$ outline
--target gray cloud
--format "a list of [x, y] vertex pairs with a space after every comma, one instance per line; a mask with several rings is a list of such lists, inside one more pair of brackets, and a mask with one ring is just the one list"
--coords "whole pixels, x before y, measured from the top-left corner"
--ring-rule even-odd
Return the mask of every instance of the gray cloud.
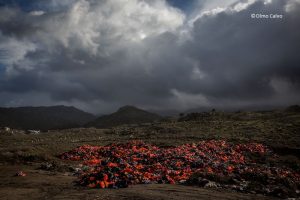
[[[209, 3], [199, 3], [199, 7], [195, 7], [194, 14], [188, 17], [179, 10], [170, 6], [165, 0], [145, 1], [133, 0], [128, 3], [121, 1], [110, 1], [78, 0], [61, 5], [54, 1], [49, 1], [52, 9], [26, 12], [14, 7], [2, 7], [0, 13], [0, 62], [6, 69], [0, 72], [0, 105], [5, 106], [38, 105], [50, 105], [59, 104], [74, 105], [91, 112], [109, 112], [124, 104], [132, 104], [150, 109], [187, 109], [195, 107], [210, 106], [222, 107], [270, 105], [284, 105], [299, 102], [300, 76], [299, 57], [297, 53], [300, 49], [300, 30], [297, 26], [300, 20], [300, 10], [299, 1], [295, 0], [283, 1], [277, 0], [267, 3], [261, 0], [253, 1], [225, 1], [220, 5], [213, 1]], [[284, 19], [251, 19], [250, 13], [272, 13], [283, 14]]]
[[[239, 12], [221, 12], [215, 15], [210, 15], [200, 18], [194, 22], [194, 28], [192, 34], [193, 41], [186, 44], [186, 49], [193, 58], [200, 61], [199, 69], [208, 75], [200, 82], [198, 90], [213, 98], [221, 98], [248, 100], [253, 99], [253, 101], [260, 98], [266, 99], [276, 96], [276, 89], [274, 85], [270, 84], [273, 79], [281, 79], [286, 81], [295, 89], [299, 89], [299, 58], [297, 54], [300, 48], [299, 43], [300, 39], [299, 34], [300, 28], [294, 23], [299, 20], [299, 15], [286, 11], [287, 1], [276, 1], [266, 4], [260, 0], [250, 5], [246, 9]], [[273, 13], [285, 15], [282, 20], [260, 19], [250, 19], [251, 13], [257, 13], [268, 14]], [[299, 98], [294, 100], [298, 102]]]

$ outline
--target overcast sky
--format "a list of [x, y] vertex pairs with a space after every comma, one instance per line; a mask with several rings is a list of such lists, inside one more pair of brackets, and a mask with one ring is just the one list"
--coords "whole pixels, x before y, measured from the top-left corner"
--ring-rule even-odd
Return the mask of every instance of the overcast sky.
[[[121, 0], [50, 0], [46, 1], [0, 0], [0, 106], [72, 105], [89, 112], [98, 113], [109, 113], [124, 105], [132, 105], [151, 110], [185, 110], [200, 107], [235, 108], [269, 106], [283, 106], [300, 103], [300, 0]], [[252, 18], [250, 14], [263, 14], [269, 16], [269, 18]], [[270, 14], [282, 15], [282, 18], [271, 19]]]

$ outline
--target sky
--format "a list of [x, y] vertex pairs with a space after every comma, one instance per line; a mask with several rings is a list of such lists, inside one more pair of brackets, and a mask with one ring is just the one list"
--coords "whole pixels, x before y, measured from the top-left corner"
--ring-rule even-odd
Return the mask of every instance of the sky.
[[[288, 106], [300, 103], [300, 0], [146, 0], [44, 0], [0, 0], [0, 107], [67, 105], [97, 114], [112, 112], [125, 105], [134, 105], [138, 107], [159, 112], [170, 110], [183, 111], [196, 108], [238, 109]], [[277, 15], [283, 18], [271, 18]]]

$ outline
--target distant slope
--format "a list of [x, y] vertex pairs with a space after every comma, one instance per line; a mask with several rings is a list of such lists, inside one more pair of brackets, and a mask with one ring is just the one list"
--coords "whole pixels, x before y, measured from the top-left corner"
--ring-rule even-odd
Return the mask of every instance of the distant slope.
[[48, 107], [27, 107], [5, 108], [0, 108], [0, 127], [8, 126], [9, 127], [19, 129], [37, 129], [41, 130], [58, 129], [79, 127], [85, 124], [90, 121], [95, 119], [95, 116], [80, 110], [74, 107], [62, 106], [50, 106]]
[[91, 122], [86, 125], [86, 127], [106, 128], [125, 124], [133, 124], [151, 122], [158, 120], [160, 120], [162, 117], [156, 114], [148, 112], [132, 106], [126, 106], [122, 107], [116, 112], [109, 115], [102, 116]]
[[285, 111], [288, 112], [292, 112], [299, 113], [300, 111], [300, 106], [298, 105], [293, 105], [288, 107], [287, 107]]

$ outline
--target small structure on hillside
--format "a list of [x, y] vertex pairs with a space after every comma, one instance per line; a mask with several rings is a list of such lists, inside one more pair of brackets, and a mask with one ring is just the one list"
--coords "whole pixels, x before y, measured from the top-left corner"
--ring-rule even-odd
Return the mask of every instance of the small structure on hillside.
[[40, 130], [28, 130], [26, 131], [28, 134], [32, 134], [35, 135], [40, 134]]

